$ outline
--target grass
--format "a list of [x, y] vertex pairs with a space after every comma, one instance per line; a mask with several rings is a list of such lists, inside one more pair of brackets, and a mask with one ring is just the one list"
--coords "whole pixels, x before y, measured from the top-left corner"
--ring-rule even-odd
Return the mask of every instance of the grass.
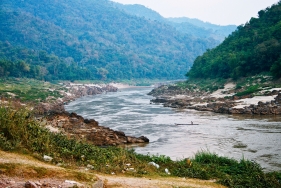
[[200, 91], [211, 92], [215, 91], [219, 89], [223, 89], [225, 84], [227, 81], [228, 80], [220, 79], [191, 79], [193, 80], [188, 80], [184, 82], [178, 82], [177, 85], [179, 88], [184, 89], [188, 89], [191, 91]]
[[[81, 172], [74, 170], [70, 169], [41, 167], [39, 167], [35, 165], [24, 164], [14, 163], [0, 163], [0, 172], [8, 176], [16, 176], [27, 179], [30, 178], [59, 178], [70, 179], [78, 181], [82, 181], [91, 182], [95, 180], [95, 177], [93, 180], [93, 175], [85, 172]], [[35, 163], [37, 162], [33, 160], [35, 159], [29, 159], [33, 162]], [[17, 156], [20, 157], [22, 156]]]
[[251, 95], [255, 96], [256, 95], [260, 95], [264, 94], [259, 92], [265, 89], [275, 88], [279, 88], [281, 87], [281, 83], [280, 80], [274, 80], [272, 77], [265, 73], [245, 78], [240, 78], [240, 79], [236, 81], [236, 88], [237, 92], [235, 96], [240, 96]]
[[[197, 178], [202, 179], [215, 179], [221, 184], [231, 187], [280, 187], [281, 173], [274, 172], [272, 173], [265, 173], [259, 165], [254, 162], [243, 159], [239, 161], [216, 155], [207, 151], [198, 152], [193, 159], [184, 159], [177, 161], [172, 161], [169, 157], [162, 155], [157, 155], [151, 156], [138, 154], [131, 150], [127, 150], [123, 148], [113, 147], [103, 148], [92, 145], [79, 140], [69, 139], [66, 135], [52, 133], [43, 127], [32, 117], [32, 113], [24, 108], [15, 109], [13, 107], [1, 105], [0, 108], [0, 150], [15, 151], [30, 154], [42, 160], [42, 155], [48, 155], [53, 157], [53, 164], [60, 164], [66, 167], [86, 167], [88, 165], [92, 165], [95, 172], [122, 174], [126, 168], [126, 164], [130, 163], [134, 170], [125, 172], [126, 174], [138, 177], [147, 176], [161, 176], [165, 177], [169, 176]], [[15, 168], [13, 165], [9, 166], [0, 166], [0, 168], [11, 174]], [[43, 168], [36, 168], [35, 171], [43, 176], [49, 172]], [[160, 165], [160, 169], [148, 164], [152, 161]], [[165, 173], [165, 168], [168, 168], [171, 173], [171, 176]]]
[[[281, 88], [281, 83], [279, 78], [279, 80], [275, 80], [268, 74], [264, 73], [257, 75], [253, 76], [244, 78], [241, 78], [237, 80], [235, 80], [236, 85], [235, 90], [236, 94], [234, 95], [239, 97], [247, 95], [263, 95], [263, 93], [259, 93], [264, 89], [277, 88]], [[182, 82], [179, 82], [175, 85], [180, 89], [187, 89], [193, 92], [196, 91], [213, 92], [219, 89], [224, 89], [224, 85], [228, 82], [234, 81], [230, 79], [226, 80], [227, 79], [193, 79]]]
[[7, 98], [13, 98], [18, 99], [23, 102], [39, 102], [48, 100], [49, 101], [55, 100], [57, 98], [61, 97], [60, 92], [63, 88], [56, 84], [52, 84], [48, 82], [46, 82], [30, 79], [24, 79], [8, 78], [6, 79], [0, 79], [0, 96]]
[[259, 85], [253, 85], [248, 87], [243, 91], [239, 92], [234, 95], [236, 96], [241, 96], [250, 95], [256, 93], [261, 90]]
[[178, 176], [190, 177], [204, 179], [217, 179], [219, 183], [229, 187], [280, 187], [280, 173], [275, 172], [267, 174], [263, 172], [261, 167], [257, 163], [243, 159], [238, 161], [224, 157], [221, 157], [215, 154], [206, 151], [202, 151], [197, 153], [192, 161], [192, 167], [186, 168], [186, 161], [181, 161], [182, 164], [176, 168], [176, 172], [172, 172]]

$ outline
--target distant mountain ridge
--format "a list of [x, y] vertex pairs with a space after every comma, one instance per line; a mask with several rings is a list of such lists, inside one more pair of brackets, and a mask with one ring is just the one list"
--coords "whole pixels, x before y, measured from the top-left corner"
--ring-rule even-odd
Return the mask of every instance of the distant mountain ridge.
[[[41, 58], [29, 59], [23, 58], [27, 63], [45, 68], [48, 74], [52, 74], [53, 79], [59, 78], [63, 71], [58, 68], [60, 64], [64, 64], [68, 66], [79, 67], [86, 70], [83, 79], [122, 79], [145, 78], [174, 79], [184, 78], [184, 73], [192, 64], [195, 58], [206, 50], [215, 47], [219, 42], [212, 38], [194, 37], [184, 33], [178, 32], [175, 28], [168, 24], [131, 15], [116, 8], [111, 1], [103, 0], [67, 0], [53, 1], [43, 0], [39, 2], [34, 0], [4, 0], [1, 2], [0, 15], [1, 22], [0, 27], [0, 41], [16, 48], [20, 47], [28, 49], [35, 52], [34, 54], [46, 54]], [[10, 58], [9, 56], [0, 52], [0, 57]], [[49, 56], [56, 57], [56, 61], [52, 61], [51, 58], [42, 58]], [[80, 75], [76, 75], [72, 77], [78, 79]]]
[[236, 25], [232, 25], [222, 26], [213, 24], [206, 22], [204, 22], [198, 19], [193, 19], [185, 17], [173, 18], [165, 18], [155, 11], [146, 7], [142, 5], [134, 4], [130, 5], [125, 5], [117, 3], [114, 3], [115, 6], [120, 9], [125, 11], [126, 13], [152, 20], [156, 20], [163, 23], [170, 25], [177, 29], [180, 32], [192, 35], [193, 37], [206, 38], [213, 38], [218, 41], [221, 42], [230, 34], [238, 27]]
[[113, 3], [113, 7], [114, 6], [120, 9], [125, 11], [125, 12], [139, 17], [143, 17], [147, 19], [155, 20], [159, 21], [164, 22], [167, 20], [163, 17], [157, 12], [144, 6], [145, 5], [135, 4], [127, 4]]

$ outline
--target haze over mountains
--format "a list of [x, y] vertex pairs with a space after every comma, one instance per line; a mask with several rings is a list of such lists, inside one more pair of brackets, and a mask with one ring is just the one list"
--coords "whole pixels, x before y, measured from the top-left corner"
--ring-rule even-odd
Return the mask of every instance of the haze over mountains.
[[165, 18], [163, 17], [158, 13], [157, 12], [145, 7], [146, 6], [136, 4], [132, 5], [125, 5], [116, 3], [116, 5], [115, 6], [129, 14], [131, 14], [139, 17], [143, 17], [147, 19], [154, 20], [173, 26], [177, 31], [191, 35], [196, 38], [212, 38], [220, 42], [221, 42], [238, 27], [236, 25], [232, 25], [222, 26], [213, 24], [206, 22], [204, 22], [198, 19], [193, 19], [185, 17], [173, 18]]
[[[141, 14], [158, 16], [156, 12], [140, 6], [132, 6], [139, 9], [140, 15], [133, 15], [120, 5], [106, 0], [67, 0], [53, 1], [43, 0], [39, 2], [34, 0], [1, 0], [0, 18], [2, 22], [0, 26], [0, 57], [2, 66], [1, 75], [8, 76], [18, 75], [16, 71], [22, 71], [21, 75], [49, 80], [58, 79], [116, 79], [136, 79], [140, 78], [159, 79], [173, 79], [184, 78], [184, 75], [198, 55], [202, 55], [206, 50], [217, 46], [228, 33], [235, 30], [235, 26], [224, 27], [212, 25], [208, 28], [207, 24], [196, 20], [199, 24], [193, 24], [185, 20], [181, 23], [177, 20], [161, 18], [159, 14], [157, 19], [146, 18]], [[24, 71], [18, 68], [20, 66], [25, 67]]]

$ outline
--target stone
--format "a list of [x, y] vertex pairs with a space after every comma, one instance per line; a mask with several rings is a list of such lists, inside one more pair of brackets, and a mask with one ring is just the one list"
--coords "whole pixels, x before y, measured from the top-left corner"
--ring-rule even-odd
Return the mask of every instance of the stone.
[[87, 168], [92, 169], [94, 169], [94, 166], [89, 164], [88, 163]]
[[167, 168], [165, 168], [165, 173], [169, 175], [171, 174]]
[[153, 162], [149, 162], [148, 164], [154, 166], [158, 169], [160, 167], [157, 163]]
[[35, 183], [31, 181], [27, 181], [25, 184], [25, 188], [38, 188], [38, 187]]
[[103, 181], [99, 179], [99, 180], [92, 185], [92, 188], [104, 188], [104, 182]]
[[135, 137], [127, 136], [127, 143], [142, 143], [149, 142], [149, 139], [143, 136], [137, 138]]
[[70, 187], [68, 188], [76, 186], [77, 187], [82, 187], [80, 188], [84, 187], [84, 185], [78, 182], [71, 180], [65, 180], [63, 184], [62, 183], [62, 187]]
[[53, 160], [53, 158], [49, 156], [45, 155], [43, 157], [44, 161], [45, 161], [49, 162]]

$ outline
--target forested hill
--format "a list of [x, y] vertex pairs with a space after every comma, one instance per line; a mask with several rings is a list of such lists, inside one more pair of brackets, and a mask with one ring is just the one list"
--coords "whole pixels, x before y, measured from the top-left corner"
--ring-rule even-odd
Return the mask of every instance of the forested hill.
[[242, 77], [257, 74], [263, 72], [271, 72], [274, 77], [279, 78], [281, 77], [281, 0], [278, 3], [258, 12], [258, 18], [252, 18], [244, 25], [239, 26], [237, 30], [230, 35], [224, 42], [217, 47], [204, 53], [204, 54], [196, 59], [191, 69], [187, 75], [191, 78], [232, 78], [236, 79]]
[[[196, 38], [179, 32], [171, 26], [153, 20], [149, 20], [128, 14], [113, 6], [112, 1], [102, 0], [63, 0], [55, 1], [43, 0], [39, 1], [31, 0], [2, 0], [0, 11], [0, 36], [1, 46], [0, 57], [1, 61], [13, 61], [22, 60], [30, 67], [35, 65], [40, 72], [40, 77], [47, 79], [60, 79], [64, 77], [62, 74], [68, 74], [61, 67], [72, 67], [73, 72], [65, 77], [75, 79], [114, 79], [151, 78], [174, 79], [183, 78], [185, 73], [194, 60], [197, 56], [203, 54], [204, 51], [217, 45], [217, 41], [211, 38], [207, 39]], [[9, 66], [12, 62], [6, 63], [2, 68], [3, 75], [9, 75]], [[20, 49], [25, 50], [30, 55], [26, 56], [14, 54]], [[14, 53], [7, 53], [7, 48], [12, 49]], [[81, 70], [84, 74], [80, 74]]]
[[126, 13], [152, 20], [156, 20], [165, 24], [170, 25], [176, 29], [177, 31], [191, 35], [194, 37], [199, 38], [206, 38], [206, 39], [210, 38], [214, 39], [218, 41], [218, 45], [221, 42], [230, 34], [235, 30], [237, 26], [233, 25], [222, 26], [213, 24], [206, 22], [204, 22], [198, 19], [191, 19], [186, 17], [174, 18], [165, 18], [163, 17], [158, 13], [142, 5], [135, 4], [131, 5], [125, 5], [117, 3], [115, 3], [115, 6], [120, 9], [125, 11]]

